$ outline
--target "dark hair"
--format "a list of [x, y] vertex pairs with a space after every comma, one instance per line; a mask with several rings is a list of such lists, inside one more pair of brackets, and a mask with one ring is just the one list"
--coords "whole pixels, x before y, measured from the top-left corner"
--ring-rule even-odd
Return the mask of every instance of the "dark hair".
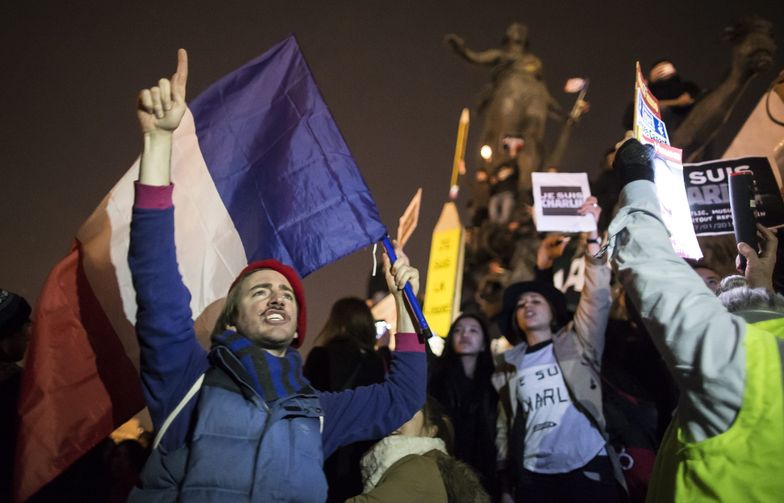
[[[503, 334], [506, 336], [510, 343], [515, 345], [519, 343], [527, 340], [525, 332], [519, 327], [517, 320], [517, 309], [514, 309], [511, 313], [511, 320], [509, 323], [509, 334]], [[550, 310], [551, 318], [550, 328], [553, 334], [557, 333], [559, 329], [563, 327], [564, 323], [560, 322], [556, 313], [556, 309], [552, 302], [543, 295], [535, 291], [532, 293], [536, 293], [543, 297]]]
[[423, 414], [424, 424], [425, 427], [436, 427], [436, 437], [441, 439], [445, 445], [447, 453], [451, 456], [454, 452], [454, 428], [445, 408], [433, 397], [428, 395], [424, 405], [421, 410]]
[[249, 271], [242, 273], [230, 288], [227, 294], [225, 302], [213, 328], [211, 338], [221, 334], [227, 329], [229, 325], [235, 325], [240, 301], [240, 296], [245, 279], [251, 274], [257, 271]]
[[484, 345], [484, 349], [477, 355], [477, 362], [474, 377], [475, 380], [489, 378], [492, 374], [494, 370], [494, 366], [491, 348], [491, 339], [487, 322], [483, 315], [476, 313], [464, 313], [454, 320], [450, 328], [445, 341], [444, 351], [438, 361], [444, 368], [447, 367], [462, 365], [460, 361], [460, 355], [454, 352], [453, 345], [454, 335], [457, 323], [461, 320], [468, 318], [476, 320], [479, 324], [482, 331]]
[[346, 297], [335, 302], [331, 309], [330, 316], [319, 334], [318, 339], [322, 345], [338, 337], [352, 339], [363, 349], [372, 350], [374, 346], [376, 331], [374, 318], [365, 301], [356, 297]]

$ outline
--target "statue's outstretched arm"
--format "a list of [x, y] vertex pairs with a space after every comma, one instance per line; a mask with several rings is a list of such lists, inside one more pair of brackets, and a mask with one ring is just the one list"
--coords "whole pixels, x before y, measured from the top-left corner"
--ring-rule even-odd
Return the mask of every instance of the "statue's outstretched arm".
[[491, 49], [478, 52], [467, 48], [463, 39], [455, 34], [449, 34], [445, 36], [445, 41], [459, 56], [472, 63], [486, 65], [493, 65], [498, 62], [502, 55], [502, 51], [497, 49]]

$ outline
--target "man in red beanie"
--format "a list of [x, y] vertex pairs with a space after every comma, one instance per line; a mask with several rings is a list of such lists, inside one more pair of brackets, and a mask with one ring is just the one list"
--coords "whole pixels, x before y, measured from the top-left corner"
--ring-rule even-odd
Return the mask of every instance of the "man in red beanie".
[[131, 226], [129, 261], [138, 303], [136, 329], [140, 344], [143, 389], [157, 435], [152, 453], [143, 472], [140, 486], [132, 492], [129, 501], [275, 501], [324, 502], [327, 492], [322, 459], [342, 445], [386, 436], [406, 421], [424, 404], [426, 380], [425, 348], [419, 342], [402, 301], [401, 288], [407, 281], [418, 291], [418, 273], [403, 256], [391, 266], [385, 256], [387, 282], [398, 304], [398, 329], [395, 359], [385, 383], [337, 393], [323, 393], [314, 389], [301, 373], [302, 361], [296, 349], [306, 336], [305, 301], [300, 278], [293, 269], [273, 259], [251, 263], [234, 281], [212, 335], [212, 349], [207, 353], [196, 341], [189, 301], [190, 295], [178, 271], [174, 238], [170, 155], [172, 134], [186, 112], [187, 55], [180, 49], [177, 70], [171, 80], [160, 79], [158, 86], [141, 91], [137, 115], [145, 138]]

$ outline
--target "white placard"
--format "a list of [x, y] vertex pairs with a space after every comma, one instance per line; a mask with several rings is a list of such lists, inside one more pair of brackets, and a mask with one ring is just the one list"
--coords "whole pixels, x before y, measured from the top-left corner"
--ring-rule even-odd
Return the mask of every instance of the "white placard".
[[583, 203], [591, 194], [587, 175], [587, 173], [545, 173], [533, 172], [532, 179], [536, 227], [538, 231], [557, 231], [570, 233], [575, 232], [587, 232], [596, 230], [596, 223], [592, 215], [579, 215], [577, 211]]
[[662, 219], [670, 234], [670, 240], [676, 254], [685, 258], [699, 259], [703, 256], [693, 227], [691, 212], [686, 194], [684, 181], [682, 164], [671, 159], [666, 159], [657, 150], [657, 155], [654, 159], [655, 183], [660, 206]]

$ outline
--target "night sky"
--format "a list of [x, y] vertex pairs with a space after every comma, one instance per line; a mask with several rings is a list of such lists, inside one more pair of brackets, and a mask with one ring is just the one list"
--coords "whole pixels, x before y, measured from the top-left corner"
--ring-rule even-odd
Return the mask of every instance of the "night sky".
[[[575, 97], [562, 93], [563, 81], [572, 76], [590, 77], [590, 111], [576, 127], [562, 169], [595, 173], [603, 152], [622, 136], [621, 118], [624, 107], [632, 99], [634, 63], [638, 58], [646, 69], [656, 59], [670, 57], [683, 77], [709, 89], [717, 84], [729, 66], [730, 46], [721, 40], [722, 29], [746, 14], [757, 13], [783, 28], [784, 8], [776, 1], [710, 2], [604, 2], [461, 1], [457, 2], [288, 1], [160, 2], [137, 0], [133, 2], [4, 2], [0, 10], [0, 35], [3, 69], [0, 205], [0, 286], [35, 300], [50, 268], [67, 253], [74, 233], [139, 154], [141, 143], [134, 112], [136, 93], [174, 70], [176, 48], [187, 47], [190, 57], [189, 98], [193, 98], [214, 81], [294, 32], [323, 94], [376, 199], [382, 216], [391, 230], [417, 187], [424, 187], [424, 200], [419, 225], [408, 250], [413, 262], [426, 272], [430, 234], [447, 195], [457, 123], [462, 107], [474, 107], [478, 93], [490, 78], [489, 68], [473, 66], [456, 57], [443, 42], [443, 35], [452, 31], [464, 37], [468, 47], [479, 50], [498, 46], [508, 23], [516, 20], [528, 25], [532, 52], [541, 57], [549, 90], [567, 111]], [[311, 337], [319, 330], [333, 301], [344, 295], [364, 295], [365, 279], [372, 265], [370, 252], [360, 252], [308, 277], [306, 283]], [[775, 34], [779, 48], [773, 68], [752, 82], [727, 129], [736, 130], [784, 63], [782, 30]], [[467, 160], [476, 159], [481, 119], [473, 113]], [[731, 130], [719, 136], [720, 146], [731, 141]], [[464, 188], [459, 202], [464, 205], [469, 193]], [[560, 125], [550, 122], [548, 128], [553, 135]]]

